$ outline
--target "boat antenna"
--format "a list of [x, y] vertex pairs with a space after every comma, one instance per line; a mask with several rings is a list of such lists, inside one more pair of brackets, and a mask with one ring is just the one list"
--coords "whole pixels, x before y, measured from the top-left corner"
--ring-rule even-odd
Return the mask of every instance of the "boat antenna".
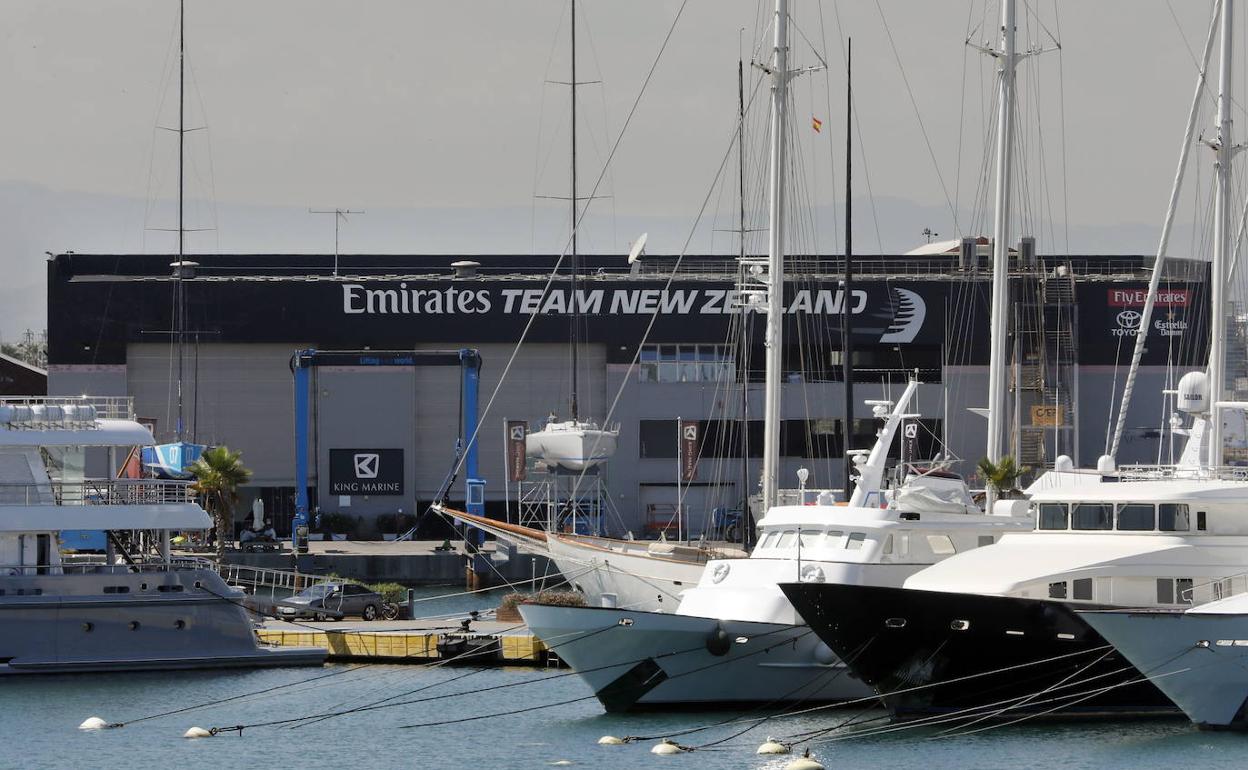
[[846, 102], [846, 186], [845, 209], [845, 244], [842, 304], [842, 364], [844, 384], [844, 421], [843, 432], [844, 468], [844, 491], [846, 501], [852, 497], [853, 456], [850, 450], [853, 433], [854, 405], [853, 392], [852, 335], [852, 306], [853, 302], [852, 285], [853, 274], [852, 267], [852, 112], [853, 105], [852, 86], [852, 38], [847, 38], [846, 74], [847, 81]]
[[[749, 337], [748, 332], [750, 315], [744, 307], [741, 313], [740, 340], [739, 347], [740, 355], [739, 368], [741, 379], [741, 407], [740, 430], [742, 515], [741, 524], [742, 546], [747, 545], [750, 531], [749, 488]], [[738, 89], [738, 124], [737, 128], [738, 170], [738, 234], [739, 266], [742, 284], [745, 278], [745, 240], [747, 232], [745, 222], [745, 144], [744, 60], [741, 41], [744, 28], [739, 29]]]
[[769, 208], [769, 241], [767, 274], [768, 300], [765, 340], [766, 363], [764, 411], [763, 508], [767, 511], [777, 503], [779, 455], [781, 370], [783, 364], [784, 252], [784, 207], [786, 152], [788, 57], [788, 0], [776, 0], [775, 12], [773, 54], [768, 70], [772, 80], [770, 131]]

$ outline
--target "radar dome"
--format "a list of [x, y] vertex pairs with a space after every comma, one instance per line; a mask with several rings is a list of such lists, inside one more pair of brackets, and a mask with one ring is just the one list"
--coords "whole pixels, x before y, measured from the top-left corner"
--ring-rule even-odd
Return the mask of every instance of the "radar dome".
[[1177, 405], [1180, 410], [1190, 413], [1203, 413], [1209, 411], [1209, 385], [1206, 373], [1199, 371], [1186, 373], [1180, 380], [1177, 389]]

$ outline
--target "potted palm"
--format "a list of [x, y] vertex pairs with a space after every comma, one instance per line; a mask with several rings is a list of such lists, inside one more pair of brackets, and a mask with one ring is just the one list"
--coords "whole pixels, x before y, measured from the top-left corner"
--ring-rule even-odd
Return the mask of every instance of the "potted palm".
[[217, 538], [217, 557], [219, 562], [223, 561], [227, 538], [233, 541], [233, 510], [238, 501], [238, 487], [250, 480], [252, 473], [241, 461], [241, 451], [231, 451], [226, 445], [206, 449], [194, 463], [187, 468], [194, 478], [192, 490], [203, 499], [205, 508], [212, 516]]
[[996, 498], [1001, 500], [1016, 498], [1022, 494], [1017, 485], [1018, 480], [1030, 470], [1026, 467], [1019, 466], [1012, 456], [1005, 455], [996, 463], [991, 462], [987, 457], [980, 460], [977, 467], [986, 484], [994, 490]]

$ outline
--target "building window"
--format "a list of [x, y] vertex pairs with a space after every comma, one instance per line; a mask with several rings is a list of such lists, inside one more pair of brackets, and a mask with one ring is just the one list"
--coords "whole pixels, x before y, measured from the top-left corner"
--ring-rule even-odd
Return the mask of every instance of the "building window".
[[1159, 527], [1160, 531], [1174, 532], [1178, 531], [1185, 532], [1190, 530], [1190, 515], [1188, 506], [1184, 504], [1161, 504], [1158, 509], [1159, 517]]
[[735, 359], [731, 347], [726, 345], [665, 344], [642, 346], [639, 355], [639, 381], [644, 382], [708, 382], [731, 381], [735, 378]]

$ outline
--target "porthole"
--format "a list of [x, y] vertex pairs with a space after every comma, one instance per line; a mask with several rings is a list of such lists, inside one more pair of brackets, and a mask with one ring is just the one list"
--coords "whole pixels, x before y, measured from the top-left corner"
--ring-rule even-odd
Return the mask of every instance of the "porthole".
[[174, 628], [177, 630], [182, 630], [186, 628], [186, 621], [182, 619], [177, 619], [174, 623]]
[[147, 591], [148, 589], [148, 584], [146, 583], [141, 583], [140, 588], [141, 591]]
[[87, 633], [92, 632], [94, 628], [94, 624], [90, 622], [84, 622], [81, 626], [83, 631]]
[[194, 582], [194, 587], [197, 589], [202, 589], [202, 582], [198, 580]]
[[898, 629], [905, 627], [907, 622], [905, 618], [892, 617], [885, 620], [885, 625], [887, 628]]
[[970, 621], [960, 619], [951, 620], [950, 626], [951, 630], [958, 631], [964, 631], [970, 629]]
[[617, 625], [626, 627], [634, 625], [633, 619], [625, 617], [626, 618], [621, 618], [617, 621]]
[[129, 627], [131, 631], [137, 631], [140, 627], [140, 623], [137, 621], [129, 621]]

